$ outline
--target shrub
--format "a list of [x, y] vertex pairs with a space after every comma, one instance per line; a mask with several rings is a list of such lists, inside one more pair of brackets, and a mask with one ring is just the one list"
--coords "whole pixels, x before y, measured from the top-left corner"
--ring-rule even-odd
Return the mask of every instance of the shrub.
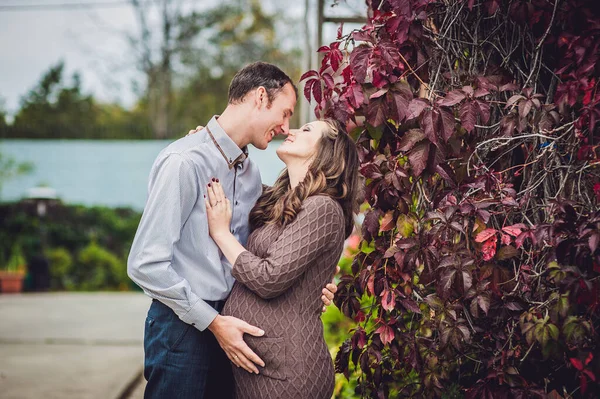
[[49, 262], [50, 267], [51, 285], [51, 289], [58, 290], [66, 289], [67, 286], [72, 287], [76, 284], [72, 280], [71, 274], [73, 270], [73, 260], [69, 251], [62, 247], [54, 248], [46, 251], [46, 256]]
[[125, 263], [109, 251], [92, 242], [78, 253], [77, 262], [70, 275], [72, 279], [67, 288], [72, 289], [87, 290], [110, 289], [127, 289], [129, 281], [127, 276]]
[[600, 54], [599, 10], [594, 0], [516, 0], [502, 1], [368, 0], [369, 18], [366, 26], [343, 37], [340, 28], [337, 41], [318, 50], [324, 54], [321, 69], [305, 73], [305, 95], [316, 100], [316, 115], [334, 117], [355, 128], [369, 207], [362, 228], [363, 240], [350, 272], [341, 278], [336, 303], [356, 324], [336, 356], [336, 369], [347, 376], [358, 371], [357, 393], [370, 397], [465, 397], [469, 398], [598, 397], [600, 305], [600, 179], [598, 174], [600, 106], [598, 58]]

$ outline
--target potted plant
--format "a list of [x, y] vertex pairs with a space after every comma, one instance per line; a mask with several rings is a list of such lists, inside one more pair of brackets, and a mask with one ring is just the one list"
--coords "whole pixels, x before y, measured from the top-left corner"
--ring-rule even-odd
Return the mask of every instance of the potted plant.
[[6, 265], [0, 269], [0, 293], [20, 293], [23, 289], [23, 282], [25, 275], [26, 262], [21, 247], [16, 243], [11, 252], [11, 255]]

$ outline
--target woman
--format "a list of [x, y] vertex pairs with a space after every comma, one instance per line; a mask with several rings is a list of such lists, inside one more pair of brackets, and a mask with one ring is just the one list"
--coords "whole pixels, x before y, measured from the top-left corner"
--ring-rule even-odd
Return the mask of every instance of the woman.
[[245, 336], [246, 343], [266, 362], [258, 374], [251, 374], [241, 368], [236, 353], [226, 353], [238, 368], [234, 368], [237, 398], [309, 398], [313, 399], [330, 398], [334, 387], [334, 372], [331, 358], [323, 336], [323, 328], [320, 318], [322, 304], [319, 298], [321, 288], [331, 280], [342, 251], [344, 240], [350, 235], [353, 225], [353, 212], [357, 203], [358, 175], [358, 158], [355, 144], [338, 122], [331, 120], [310, 122], [298, 130], [291, 130], [287, 138], [277, 150], [277, 154], [287, 166], [273, 186], [265, 189], [250, 215], [250, 223], [253, 230], [248, 240], [248, 251], [241, 245], [230, 232], [231, 207], [218, 182], [209, 183], [206, 203], [210, 235], [233, 266], [232, 274], [237, 281], [226, 303], [223, 314], [242, 318], [249, 323], [260, 327], [266, 332], [262, 338]]

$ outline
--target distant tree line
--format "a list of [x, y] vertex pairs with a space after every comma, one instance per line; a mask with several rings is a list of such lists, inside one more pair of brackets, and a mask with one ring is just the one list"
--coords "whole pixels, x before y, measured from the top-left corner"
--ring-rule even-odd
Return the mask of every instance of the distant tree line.
[[[295, 35], [276, 34], [283, 21], [276, 11], [272, 14], [266, 13], [258, 0], [246, 2], [227, 1], [201, 13], [184, 9], [180, 3], [164, 0], [156, 2], [131, 1], [138, 23], [138, 32], [126, 37], [131, 46], [132, 61], [139, 71], [137, 85], [138, 100], [130, 109], [116, 103], [106, 103], [83, 91], [79, 72], [67, 77], [64, 61], [50, 66], [31, 90], [22, 97], [20, 107], [10, 122], [0, 102], [0, 138], [55, 139], [59, 138], [78, 139], [162, 139], [179, 137], [193, 127], [206, 122], [226, 106], [228, 85], [235, 72], [245, 64], [257, 60], [273, 62], [280, 66], [295, 79], [299, 78], [301, 53]], [[158, 19], [159, 23], [154, 25], [149, 22]]]

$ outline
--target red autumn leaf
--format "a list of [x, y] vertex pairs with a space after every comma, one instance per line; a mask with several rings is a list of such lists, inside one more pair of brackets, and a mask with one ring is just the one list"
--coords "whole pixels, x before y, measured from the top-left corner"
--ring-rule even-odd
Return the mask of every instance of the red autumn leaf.
[[455, 90], [450, 92], [444, 98], [440, 100], [439, 104], [443, 106], [452, 106], [459, 103], [460, 102], [465, 98], [465, 96], [461, 91]]
[[587, 379], [585, 375], [586, 374], [581, 373], [580, 378], [581, 391], [584, 395], [586, 393], [587, 389]]
[[465, 292], [465, 293], [471, 288], [472, 284], [472, 276], [470, 271], [468, 270], [462, 270], [460, 277], [462, 277], [463, 287], [463, 292]]
[[503, 231], [513, 237], [518, 237], [521, 233], [526, 227], [524, 224], [520, 223], [517, 224], [503, 227], [502, 230]]
[[382, 302], [382, 306], [384, 310], [389, 311], [393, 310], [395, 307], [395, 301], [396, 299], [394, 290], [385, 289], [381, 294]]
[[405, 133], [400, 140], [399, 147], [398, 145], [398, 150], [403, 151], [408, 151], [412, 149], [416, 143], [424, 139], [425, 135], [421, 129], [410, 129]]
[[479, 306], [483, 311], [487, 316], [489, 310], [490, 304], [490, 298], [489, 294], [482, 294], [477, 297], [477, 302]]
[[492, 15], [496, 13], [496, 12], [500, 7], [500, 0], [491, 0], [486, 3], [486, 7], [488, 12], [488, 15]]
[[393, 229], [396, 223], [396, 221], [394, 218], [394, 212], [392, 211], [388, 211], [384, 216], [381, 221], [381, 224], [380, 231], [388, 231]]
[[394, 332], [392, 328], [390, 326], [386, 325], [381, 325], [375, 332], [375, 333], [380, 335], [380, 338], [383, 344], [386, 345], [392, 342], [394, 338]]
[[332, 90], [334, 87], [335, 86], [333, 77], [328, 73], [324, 73], [322, 76], [324, 82], [326, 86], [329, 90]]
[[524, 244], [525, 239], [530, 238], [533, 240], [534, 238], [533, 234], [530, 232], [523, 232], [515, 239], [515, 243], [518, 249], [519, 248]]
[[598, 247], [600, 240], [600, 234], [596, 233], [591, 235], [590, 236], [588, 240], [589, 247], [592, 254], [595, 252]]
[[393, 119], [400, 123], [406, 118], [407, 111], [409, 106], [409, 100], [403, 95], [399, 92], [394, 91], [390, 91], [387, 96], [388, 98], [388, 103], [390, 111], [389, 113], [392, 118]]
[[408, 156], [411, 167], [415, 176], [420, 176], [426, 167], [429, 153], [429, 143], [425, 142], [420, 142], [409, 152]]
[[577, 370], [582, 371], [583, 369], [583, 365], [581, 361], [579, 359], [575, 358], [571, 358], [569, 359], [571, 363]]
[[590, 370], [588, 369], [584, 369], [583, 372], [585, 374], [593, 381], [595, 382], [596, 380], [595, 374]]
[[442, 275], [440, 279], [441, 287], [441, 291], [444, 296], [447, 296], [453, 284], [456, 277], [457, 270], [453, 268], [447, 268], [447, 269]]
[[394, 11], [395, 13], [404, 17], [408, 17], [411, 16], [412, 12], [412, 6], [411, 2], [404, 0], [388, 0], [389, 3], [394, 7]]
[[519, 205], [517, 201], [512, 197], [508, 196], [505, 196], [501, 201], [501, 202], [503, 205], [512, 206], [517, 206]]
[[351, 106], [355, 108], [359, 108], [363, 105], [365, 97], [361, 86], [355, 83], [350, 85], [346, 91], [348, 100], [349, 100]]
[[342, 75], [345, 84], [350, 84], [352, 81], [353, 74], [352, 69], [350, 65], [347, 65], [342, 71], [341, 75]]
[[367, 119], [368, 123], [375, 127], [381, 125], [385, 122], [386, 118], [385, 109], [383, 99], [380, 98], [376, 100], [369, 102], [367, 113]]
[[475, 241], [479, 243], [486, 241], [496, 234], [497, 230], [495, 229], [490, 228], [486, 229], [481, 232], [476, 236]]
[[362, 231], [365, 241], [371, 241], [372, 237], [378, 235], [379, 227], [379, 218], [381, 211], [377, 209], [372, 210], [367, 212], [363, 221]]
[[438, 122], [438, 128], [444, 141], [447, 142], [450, 138], [454, 132], [456, 123], [453, 114], [445, 110], [440, 110]]
[[314, 77], [318, 76], [318, 72], [314, 70], [311, 70], [305, 73], [301, 76], [300, 81], [302, 81], [308, 78], [309, 77]]
[[504, 245], [509, 245], [511, 243], [511, 239], [509, 235], [505, 234], [501, 234], [501, 243]]
[[531, 100], [525, 100], [527, 101], [522, 101], [520, 102], [518, 107], [519, 111], [519, 114], [521, 118], [525, 118], [528, 114], [531, 109], [533, 104]]
[[405, 309], [414, 313], [421, 314], [421, 310], [416, 302], [408, 298], [400, 299], [400, 303]]
[[462, 126], [470, 133], [474, 130], [477, 120], [477, 116], [478, 110], [476, 103], [472, 101], [467, 101], [460, 106], [459, 113], [460, 117]]
[[480, 100], [476, 100], [475, 103], [476, 103], [479, 110], [479, 115], [481, 119], [482, 124], [486, 124], [489, 122], [490, 116], [490, 107], [489, 103]]
[[369, 65], [369, 59], [372, 53], [372, 47], [365, 45], [360, 45], [353, 50], [350, 56], [350, 65], [355, 78], [358, 83], [365, 83], [366, 78], [367, 74], [367, 69]]
[[381, 89], [369, 96], [369, 100], [373, 100], [379, 98], [388, 92], [388, 89], [386, 88], [382, 89]]
[[381, 58], [386, 62], [393, 67], [398, 67], [400, 60], [400, 55], [397, 48], [396, 44], [389, 40], [381, 40], [378, 44], [376, 50], [381, 54]]
[[525, 99], [525, 97], [519, 94], [517, 94], [510, 97], [506, 104], [505, 109], [508, 108], [520, 100]]
[[419, 117], [423, 111], [423, 110], [429, 106], [429, 103], [425, 100], [420, 98], [416, 98], [412, 100], [409, 103], [407, 120], [413, 119]]
[[305, 82], [304, 91], [305, 98], [310, 102], [311, 98], [311, 93], [313, 84], [318, 81], [316, 80], [318, 79], [310, 79]]
[[375, 295], [374, 284], [374, 280], [375, 276], [372, 274], [371, 274], [368, 279], [367, 282], [367, 288], [369, 293], [374, 296]]
[[372, 163], [367, 163], [360, 168], [360, 171], [363, 176], [370, 179], [375, 179], [380, 178], [383, 176], [379, 168], [376, 164]]
[[427, 110], [422, 114], [421, 125], [425, 134], [429, 141], [435, 144], [439, 143], [438, 142], [436, 133], [437, 131], [436, 127], [437, 123], [437, 110]]
[[497, 241], [495, 237], [494, 237], [489, 240], [484, 242], [482, 247], [483, 257], [484, 260], [487, 261], [491, 260], [495, 255], [496, 253], [496, 249]]
[[478, 98], [482, 97], [491, 93], [486, 89], [484, 88], [479, 88], [475, 90], [473, 97]]

